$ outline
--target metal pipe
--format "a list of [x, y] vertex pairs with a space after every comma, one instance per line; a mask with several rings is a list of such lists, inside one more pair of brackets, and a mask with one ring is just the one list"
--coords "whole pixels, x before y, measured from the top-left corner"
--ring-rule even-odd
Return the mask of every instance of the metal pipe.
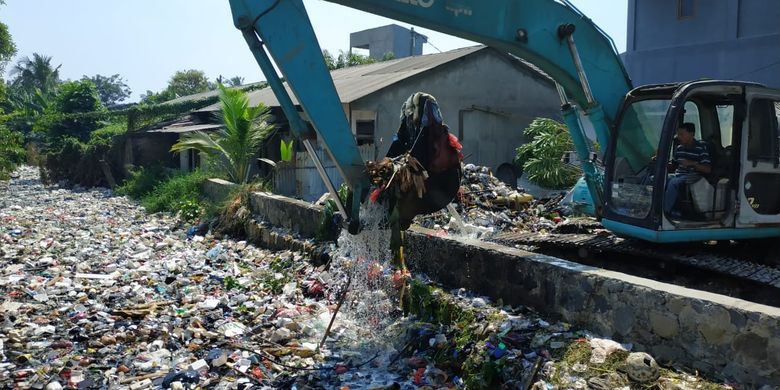
[[583, 88], [586, 98], [588, 102], [591, 106], [595, 104], [595, 100], [585, 72], [576, 46], [574, 40], [573, 33], [566, 36], [566, 40], [574, 62], [582, 88]]
[[330, 193], [331, 197], [336, 204], [339, 211], [342, 215], [345, 221], [349, 218], [345, 208], [341, 200], [338, 195], [338, 193], [326, 172], [316, 153], [316, 152], [309, 139], [303, 139], [303, 143], [308, 153], [328, 190]]
[[565, 106], [569, 104], [568, 96], [566, 94], [565, 90], [562, 85], [561, 86], [558, 82], [554, 82], [561, 101], [561, 106]]

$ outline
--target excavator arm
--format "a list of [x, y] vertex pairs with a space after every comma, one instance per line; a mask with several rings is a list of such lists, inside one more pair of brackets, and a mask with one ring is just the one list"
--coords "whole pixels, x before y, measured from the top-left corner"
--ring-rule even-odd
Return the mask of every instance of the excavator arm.
[[[340, 4], [485, 44], [527, 60], [552, 77], [558, 83], [564, 117], [572, 136], [595, 205], [603, 205], [600, 171], [590, 158], [591, 147], [584, 133], [583, 119], [589, 121], [602, 147], [609, 145], [610, 131], [626, 93], [631, 89], [631, 82], [611, 41], [594, 23], [566, 1], [538, 0], [327, 0]], [[292, 92], [308, 116], [323, 144], [332, 157], [348, 185], [360, 200], [364, 197], [368, 182], [360, 155], [324, 60], [302, 0], [230, 0], [235, 24], [242, 32], [282, 107], [295, 135], [305, 140], [313, 138], [289, 96]], [[271, 62], [269, 54], [290, 87], [285, 88]], [[357, 202], [353, 202], [349, 216], [357, 220]], [[321, 169], [326, 184], [331, 182]], [[332, 196], [338, 199], [331, 184]]]

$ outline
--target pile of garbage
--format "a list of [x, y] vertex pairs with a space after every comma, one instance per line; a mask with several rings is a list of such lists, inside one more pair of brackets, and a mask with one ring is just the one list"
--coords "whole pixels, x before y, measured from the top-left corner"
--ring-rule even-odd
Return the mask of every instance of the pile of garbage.
[[[386, 237], [348, 242], [341, 241], [331, 266], [313, 266], [301, 253], [268, 251], [240, 241], [191, 234], [174, 216], [147, 215], [141, 207], [104, 189], [42, 188], [33, 169], [22, 168], [20, 178], [0, 187], [0, 385], [24, 389], [149, 388], [200, 388], [235, 389], [264, 388], [415, 389], [488, 387], [500, 382], [514, 389], [533, 383], [534, 389], [581, 388], [604, 369], [602, 363], [581, 360], [599, 356], [621, 356], [627, 365], [607, 386], [664, 381], [668, 376], [662, 369], [659, 380], [653, 367], [630, 369], [631, 357], [608, 352], [614, 345], [594, 338], [563, 323], [549, 323], [525, 307], [494, 309], [487, 300], [462, 290], [447, 292], [430, 289], [431, 282], [421, 278], [413, 282], [403, 316], [391, 286], [389, 269], [376, 261], [387, 250]], [[588, 345], [587, 354], [578, 352], [572, 357], [573, 346]], [[687, 378], [685, 383], [697, 384], [698, 378]], [[597, 353], [597, 342], [606, 351]]]
[[571, 208], [561, 202], [564, 197], [563, 193], [544, 199], [537, 199], [520, 189], [513, 188], [492, 175], [488, 167], [465, 164], [463, 168], [463, 178], [461, 188], [456, 199], [448, 208], [429, 215], [419, 216], [414, 221], [419, 225], [430, 229], [451, 231], [470, 234], [476, 237], [486, 238], [496, 232], [519, 231], [528, 231], [533, 232], [553, 229], [573, 213]]
[[[267, 251], [239, 241], [189, 234], [174, 216], [147, 215], [142, 208], [127, 199], [113, 196], [109, 189], [46, 189], [37, 180], [37, 171], [23, 167], [20, 178], [0, 187], [0, 346], [0, 382], [20, 388], [185, 388], [204, 386], [220, 388], [289, 387], [302, 372], [338, 352], [317, 348], [331, 319], [338, 285], [323, 267], [313, 267], [301, 253]], [[334, 325], [331, 339], [338, 340], [351, 334], [343, 324]], [[316, 370], [339, 371], [335, 366], [319, 366]]]

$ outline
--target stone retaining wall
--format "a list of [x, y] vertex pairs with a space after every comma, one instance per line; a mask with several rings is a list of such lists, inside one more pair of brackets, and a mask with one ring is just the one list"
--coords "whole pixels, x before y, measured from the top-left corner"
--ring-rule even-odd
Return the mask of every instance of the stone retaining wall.
[[416, 270], [427, 273], [435, 280], [452, 287], [462, 287], [507, 303], [526, 305], [618, 341], [634, 343], [636, 350], [649, 352], [661, 363], [681, 363], [713, 376], [734, 380], [740, 383], [780, 385], [780, 309], [728, 297], [583, 265], [552, 257], [527, 252], [492, 243], [474, 240], [432, 236], [433, 232], [415, 226], [407, 236], [408, 252]]
[[[709, 375], [745, 384], [780, 386], [780, 309], [728, 297], [583, 265], [552, 257], [536, 254], [477, 240], [435, 236], [433, 231], [415, 227], [407, 234], [409, 260], [414, 271], [426, 273], [450, 289], [462, 287], [506, 303], [527, 305], [549, 316], [554, 316], [614, 340], [634, 343], [636, 350], [650, 352], [661, 363], [676, 363], [691, 367]], [[257, 193], [252, 196], [252, 209], [260, 219], [270, 224], [287, 228], [306, 237], [312, 237], [320, 220], [322, 209], [308, 203], [270, 194]], [[269, 241], [283, 244], [288, 238], [270, 239], [271, 230], [265, 229]]]

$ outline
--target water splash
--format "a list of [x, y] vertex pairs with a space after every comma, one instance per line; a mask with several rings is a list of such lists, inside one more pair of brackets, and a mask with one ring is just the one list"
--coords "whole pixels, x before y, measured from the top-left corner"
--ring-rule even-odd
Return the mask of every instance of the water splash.
[[352, 235], [343, 230], [338, 239], [338, 246], [332, 257], [331, 272], [343, 278], [351, 280], [344, 305], [337, 321], [355, 326], [356, 335], [360, 342], [369, 344], [383, 337], [384, 331], [397, 317], [392, 315], [398, 305], [395, 291], [389, 282], [389, 276], [392, 271], [392, 253], [390, 249], [390, 232], [386, 225], [386, 207], [380, 204], [370, 202], [361, 208], [361, 216], [363, 227], [359, 234]]

